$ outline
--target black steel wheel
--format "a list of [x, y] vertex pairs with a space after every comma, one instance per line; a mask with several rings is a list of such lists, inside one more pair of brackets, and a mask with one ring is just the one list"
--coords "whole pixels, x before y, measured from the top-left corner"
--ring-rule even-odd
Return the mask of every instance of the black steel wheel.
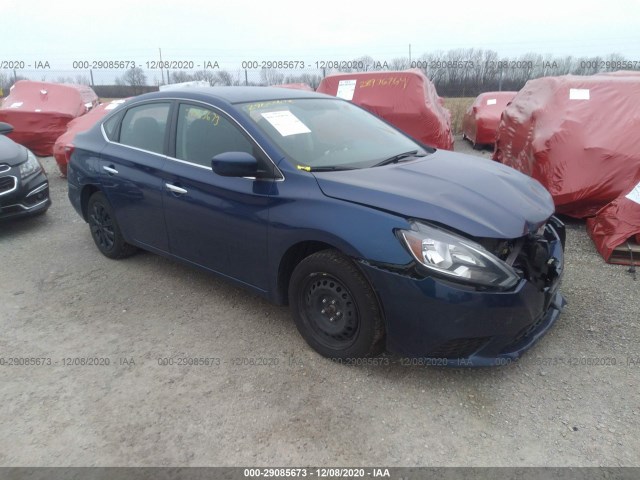
[[307, 342], [322, 355], [332, 358], [359, 358], [378, 354], [383, 348], [384, 331], [382, 318], [375, 294], [367, 281], [351, 260], [334, 250], [326, 250], [311, 255], [298, 264], [291, 277], [289, 291], [289, 300], [298, 329]]
[[115, 259], [123, 258], [136, 252], [136, 248], [125, 242], [112, 210], [105, 196], [100, 192], [95, 192], [88, 201], [87, 211], [88, 221], [92, 237], [96, 245], [102, 254], [110, 258]]

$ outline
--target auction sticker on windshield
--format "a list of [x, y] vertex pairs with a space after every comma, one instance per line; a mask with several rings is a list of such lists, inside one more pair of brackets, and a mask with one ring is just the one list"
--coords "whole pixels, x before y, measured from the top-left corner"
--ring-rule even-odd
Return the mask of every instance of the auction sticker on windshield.
[[291, 112], [287, 110], [283, 111], [265, 112], [261, 114], [282, 136], [287, 136], [304, 133], [309, 133], [311, 132], [307, 126]]

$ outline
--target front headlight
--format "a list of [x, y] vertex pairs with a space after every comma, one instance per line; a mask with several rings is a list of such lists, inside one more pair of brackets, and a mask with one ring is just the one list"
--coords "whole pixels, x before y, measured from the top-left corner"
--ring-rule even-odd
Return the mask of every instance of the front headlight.
[[423, 266], [450, 279], [481, 286], [507, 289], [517, 285], [519, 277], [512, 267], [492, 254], [483, 247], [475, 242], [437, 227], [417, 222], [413, 222], [411, 230], [400, 230], [401, 235], [413, 257]]
[[42, 168], [38, 160], [33, 153], [29, 150], [27, 150], [27, 160], [19, 166], [20, 175], [23, 179], [33, 174], [42, 170]]

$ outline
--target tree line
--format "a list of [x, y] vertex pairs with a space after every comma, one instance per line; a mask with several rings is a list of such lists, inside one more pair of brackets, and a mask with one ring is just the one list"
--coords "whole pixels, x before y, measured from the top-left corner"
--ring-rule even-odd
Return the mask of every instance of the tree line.
[[[528, 80], [547, 76], [572, 75], [591, 75], [608, 71], [625, 70], [640, 71], [640, 61], [630, 61], [622, 55], [613, 53], [605, 56], [578, 57], [545, 55], [534, 53], [529, 53], [514, 57], [500, 56], [495, 50], [473, 49], [457, 49], [440, 52], [427, 53], [417, 58], [400, 57], [385, 61], [376, 60], [370, 56], [360, 57], [345, 63], [353, 67], [340, 69], [343, 73], [370, 71], [401, 70], [417, 68], [433, 81], [440, 95], [448, 97], [466, 97], [475, 96], [485, 91], [510, 90], [519, 91]], [[324, 70], [319, 72], [289, 72], [269, 69], [259, 71], [259, 79], [241, 70], [233, 72], [224, 70], [192, 72], [178, 71], [169, 73], [170, 83], [184, 82], [194, 80], [205, 80], [211, 85], [272, 85], [284, 83], [306, 83], [315, 89], [325, 75], [338, 72]]]

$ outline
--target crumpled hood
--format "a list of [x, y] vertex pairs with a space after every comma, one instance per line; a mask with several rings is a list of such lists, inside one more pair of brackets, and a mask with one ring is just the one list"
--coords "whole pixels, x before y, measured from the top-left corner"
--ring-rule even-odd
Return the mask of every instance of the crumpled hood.
[[437, 222], [477, 237], [502, 238], [515, 238], [536, 230], [554, 213], [553, 198], [539, 182], [513, 169], [493, 161], [448, 151], [439, 150], [423, 158], [386, 166], [356, 170], [314, 173], [322, 192], [327, 196], [374, 207], [409, 217]]
[[4, 163], [13, 166], [17, 165], [25, 161], [27, 157], [25, 147], [18, 144], [3, 135], [0, 135], [0, 164]]

